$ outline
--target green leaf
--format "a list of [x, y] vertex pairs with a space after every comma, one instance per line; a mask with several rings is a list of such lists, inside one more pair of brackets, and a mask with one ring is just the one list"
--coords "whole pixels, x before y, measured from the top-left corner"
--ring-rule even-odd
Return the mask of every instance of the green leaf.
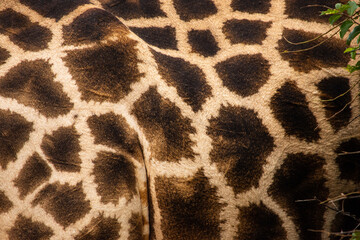
[[351, 53], [350, 51], [350, 55], [352, 59], [355, 59], [356, 57], [356, 51], [352, 51]]
[[357, 40], [357, 44], [359, 44], [360, 42], [360, 35], [359, 38]]
[[340, 27], [340, 37], [343, 38], [346, 33], [353, 24], [354, 23], [350, 20], [348, 20], [343, 23], [342, 24]]
[[336, 15], [332, 15], [329, 19], [330, 24], [332, 25], [342, 16], [339, 14], [334, 14]]
[[324, 15], [328, 15], [337, 14], [339, 13], [339, 10], [335, 9], [327, 9], [326, 11], [322, 11], [320, 15], [320, 16]]
[[354, 48], [350, 47], [351, 48], [347, 48], [344, 52], [345, 53], [352, 52], [358, 50], [358, 48]]
[[340, 9], [342, 5], [341, 3], [336, 3], [335, 6], [336, 9]]
[[351, 16], [353, 15], [356, 10], [359, 6], [354, 2], [353, 1], [349, 1], [348, 4], [350, 6], [347, 10], [347, 13]]
[[[360, 67], [356, 66], [347, 65], [346, 70], [350, 72], [350, 73], [354, 73], [352, 72], [356, 71], [360, 70]], [[358, 238], [352, 238], [355, 240], [355, 239], [359, 239], [360, 237], [359, 235]]]
[[347, 45], [350, 45], [351, 41], [360, 33], [360, 27], [358, 24], [358, 27], [357, 25], [349, 35], [346, 42]]

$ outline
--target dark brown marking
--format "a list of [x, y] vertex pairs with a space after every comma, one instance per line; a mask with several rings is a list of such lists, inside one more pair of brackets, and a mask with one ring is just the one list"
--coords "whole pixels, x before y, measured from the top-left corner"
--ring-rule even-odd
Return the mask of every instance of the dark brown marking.
[[217, 13], [217, 9], [213, 1], [209, 0], [174, 0], [174, 6], [176, 10], [179, 15], [181, 20], [188, 21], [192, 20], [193, 19], [202, 19]]
[[242, 96], [242, 97], [246, 97], [257, 93], [260, 88], [266, 83], [270, 75], [270, 66], [267, 60], [265, 60], [259, 53], [254, 55], [239, 55], [228, 59], [215, 65], [216, 70], [222, 80], [224, 85], [232, 91]]
[[30, 132], [33, 130], [33, 124], [29, 122], [24, 118], [20, 115], [6, 110], [0, 110], [0, 166], [4, 169], [6, 169], [9, 162], [11, 161], [15, 161], [17, 156], [18, 151], [23, 147], [26, 141], [28, 141]]
[[3, 191], [0, 190], [0, 214], [3, 213], [7, 212], [8, 211], [13, 207], [13, 203], [10, 201]]
[[160, 74], [165, 81], [170, 85], [176, 87], [178, 94], [182, 97], [184, 101], [190, 105], [195, 112], [201, 109], [202, 104], [206, 101], [207, 98], [211, 96], [211, 90], [210, 86], [206, 82], [206, 78], [202, 70], [195, 65], [188, 62], [182, 59], [178, 58], [171, 57], [155, 51], [152, 52], [158, 65], [158, 69]]
[[117, 148], [128, 153], [132, 156], [139, 161], [141, 161], [143, 157], [141, 145], [139, 141], [137, 133], [127, 124], [125, 119], [122, 117], [113, 113], [108, 113], [98, 116], [94, 115], [90, 117], [87, 121], [93, 135], [94, 135], [96, 144], [102, 144], [107, 145], [114, 148]]
[[143, 228], [143, 224], [142, 219], [140, 214], [135, 214], [133, 213], [129, 221], [130, 226], [129, 235], [130, 235], [129, 238], [131, 240], [139, 240], [144, 238], [142, 238]]
[[121, 17], [125, 19], [139, 18], [141, 17], [148, 18], [163, 17], [167, 15], [161, 10], [159, 0], [137, 0], [136, 2], [132, 1], [106, 0], [100, 0], [104, 8], [112, 13], [117, 16]]
[[281, 88], [277, 90], [276, 94], [271, 98], [271, 108], [276, 118], [280, 123], [285, 130], [286, 135], [292, 135], [302, 140], [307, 140], [305, 141], [311, 142], [319, 140], [320, 136], [319, 134], [320, 130], [317, 126], [317, 122], [315, 117], [309, 108], [308, 103], [305, 96], [296, 85], [292, 82], [286, 82]]
[[221, 107], [218, 117], [210, 119], [210, 125], [207, 130], [207, 134], [213, 139], [213, 148], [210, 153], [211, 161], [216, 163], [218, 168], [225, 176], [228, 183], [234, 190], [235, 194], [243, 192], [253, 187], [258, 187], [260, 178], [263, 172], [263, 165], [265, 164], [267, 156], [270, 154], [274, 147], [274, 142], [267, 129], [254, 111], [244, 108], [228, 106], [230, 107]]
[[121, 226], [117, 219], [108, 217], [106, 219], [103, 215], [93, 219], [92, 220], [89, 225], [87, 225], [76, 237], [75, 235], [75, 240], [109, 240], [116, 240], [120, 238], [119, 232], [121, 228]]
[[[70, 72], [77, 83], [79, 89], [82, 94], [82, 99], [88, 101], [92, 100], [97, 101], [107, 101], [116, 102], [130, 92], [130, 85], [140, 80], [140, 77], [144, 75], [138, 71], [138, 67], [139, 59], [137, 58], [135, 46], [136, 42], [123, 35], [121, 35], [119, 40], [115, 43], [107, 45], [99, 45], [91, 49], [85, 49], [70, 51], [68, 52], [68, 56], [64, 58]], [[121, 29], [122, 33], [120, 34], [125, 34], [125, 30]]]
[[210, 30], [192, 30], [188, 32], [189, 45], [190, 44], [192, 48], [192, 51], [200, 54], [206, 57], [213, 56], [220, 50], [215, 39]]
[[93, 161], [94, 165], [93, 175], [95, 176], [95, 182], [97, 185], [96, 191], [101, 197], [101, 202], [105, 203], [109, 203], [118, 204], [121, 197], [125, 197], [129, 201], [133, 196], [137, 194], [137, 182], [136, 178], [135, 167], [131, 161], [131, 160], [126, 158], [125, 156], [108, 152], [99, 152], [97, 158]]
[[329, 101], [329, 100], [333, 99], [344, 93], [349, 90], [350, 86], [349, 85], [349, 79], [341, 77], [329, 77], [331, 78], [326, 78], [321, 81], [317, 86], [321, 93], [321, 97], [323, 105], [325, 109], [325, 114], [334, 130], [337, 131], [344, 127], [348, 125], [351, 117], [351, 110], [350, 106], [345, 107], [346, 104], [351, 102], [351, 91], [341, 97], [336, 99], [337, 100]]
[[63, 226], [65, 228], [79, 220], [83, 218], [90, 210], [90, 202], [87, 200], [85, 200], [86, 195], [84, 194], [81, 182], [74, 186], [71, 186], [67, 184], [63, 185], [57, 182], [58, 183], [49, 184], [42, 189], [36, 196], [32, 204], [34, 206], [39, 204], [48, 214], [52, 215], [56, 222]]
[[81, 160], [79, 156], [79, 151], [81, 150], [79, 140], [79, 135], [76, 130], [72, 127], [61, 127], [55, 131], [50, 135], [45, 135], [42, 142], [41, 147], [47, 157], [47, 160], [51, 162], [58, 171], [79, 172], [80, 170]]
[[326, 180], [324, 176], [325, 172], [323, 168], [325, 161], [324, 159], [316, 155], [299, 153], [295, 154], [289, 154], [284, 161], [280, 168], [275, 174], [273, 183], [268, 190], [270, 194], [275, 200], [290, 216], [293, 220], [299, 232], [301, 239], [321, 239], [321, 233], [308, 231], [308, 229], [322, 229], [324, 222], [323, 215], [325, 211], [325, 207], [320, 205], [314, 201], [296, 202], [297, 200], [312, 199], [315, 197], [318, 199], [323, 200], [327, 199], [329, 192], [325, 185]]
[[232, 44], [242, 43], [247, 44], [261, 44], [266, 37], [266, 33], [267, 29], [271, 26], [271, 22], [265, 22], [257, 20], [251, 21], [245, 19], [243, 20], [232, 19], [224, 23], [222, 30], [225, 35], [227, 39], [229, 39]]
[[19, 190], [20, 194], [20, 198], [24, 198], [28, 194], [32, 192], [43, 183], [50, 178], [51, 173], [51, 169], [46, 163], [39, 155], [40, 154], [35, 153], [28, 159], [24, 166], [21, 170], [18, 176], [14, 181], [16, 186]]
[[44, 49], [48, 47], [48, 42], [52, 39], [52, 34], [50, 30], [36, 23], [32, 23], [29, 18], [11, 9], [7, 9], [0, 12], [0, 32], [9, 36], [10, 40], [25, 50], [32, 51], [38, 51]]
[[20, 0], [20, 2], [26, 5], [40, 14], [46, 17], [48, 17], [56, 19], [57, 21], [64, 16], [68, 14], [74, 10], [81, 5], [85, 4], [90, 2], [87, 0], [50, 0], [52, 1], [46, 0]]
[[240, 222], [238, 226], [237, 234], [236, 239], [247, 240], [253, 240], [257, 239], [268, 240], [281, 240], [286, 239], [286, 234], [285, 229], [281, 226], [283, 221], [261, 202], [259, 205], [252, 204], [248, 207], [239, 207], [240, 213], [238, 218]]
[[5, 49], [0, 47], [0, 65], [4, 64], [9, 57], [10, 57], [10, 53]]
[[358, 183], [360, 182], [360, 164], [359, 160], [360, 154], [360, 139], [358, 138], [352, 138], [340, 144], [340, 145], [335, 151], [338, 155], [335, 161], [337, 164], [339, 168], [340, 172], [340, 177], [341, 179], [352, 180]]
[[155, 183], [159, 207], [161, 212], [162, 219], [161, 224], [161, 228], [165, 239], [190, 239], [194, 240], [199, 239], [220, 239], [220, 221], [219, 216], [222, 205], [218, 202], [219, 200], [216, 194], [216, 187], [211, 186], [208, 179], [201, 170], [192, 177], [186, 178], [177, 178], [173, 177], [169, 178], [163, 177], [157, 177]]
[[53, 231], [49, 227], [44, 224], [40, 222], [34, 221], [29, 218], [19, 215], [16, 220], [14, 226], [8, 231], [8, 235], [11, 240], [23, 240], [27, 239], [36, 240], [41, 240], [50, 239], [51, 236], [53, 236]]
[[[345, 67], [350, 59], [350, 54], [344, 54], [343, 52], [346, 47], [345, 42], [341, 40], [333, 38], [328, 40], [319, 46], [307, 51], [300, 52], [296, 53], [282, 53], [284, 51], [296, 51], [308, 48], [313, 46], [324, 40], [324, 37], [306, 44], [294, 45], [289, 43], [283, 38], [278, 41], [278, 49], [281, 53], [282, 60], [288, 61], [291, 67], [295, 70], [299, 72], [303, 72], [307, 73], [312, 70], [316, 70], [324, 68], [341, 67]], [[285, 28], [283, 31], [283, 36], [288, 40], [296, 43], [309, 40], [319, 36], [319, 34], [315, 33], [311, 33], [303, 31], [297, 30], [291, 30]]]
[[73, 105], [70, 101], [69, 97], [62, 91], [62, 84], [53, 81], [55, 76], [51, 69], [51, 65], [47, 62], [43, 60], [38, 60], [34, 61], [24, 61], [11, 69], [9, 71], [4, 77], [0, 78], [0, 95], [9, 98], [15, 98], [18, 102], [30, 107], [36, 108], [39, 112], [47, 117], [56, 117], [67, 113], [72, 109]]
[[175, 28], [168, 26], [167, 26], [163, 28], [155, 27], [142, 28], [132, 27], [130, 29], [141, 38], [148, 43], [157, 47], [165, 49], [177, 49], [177, 45], [176, 34]]
[[232, 0], [231, 6], [236, 12], [236, 10], [244, 12], [253, 13], [268, 13], [271, 5], [270, 0]]
[[190, 124], [190, 119], [186, 118], [182, 116], [179, 108], [175, 106], [175, 104], [166, 99], [162, 98], [154, 87], [151, 87], [134, 105], [133, 113], [138, 119], [140, 125], [144, 130], [146, 136], [150, 141], [150, 145], [151, 151], [156, 159], [159, 161], [164, 161], [177, 162], [181, 160], [181, 158], [187, 158], [194, 159], [195, 154], [191, 148], [194, 144], [191, 140], [188, 134], [195, 134], [195, 129]]
[[103, 10], [97, 9], [90, 9], [83, 13], [75, 19], [72, 23], [68, 25], [63, 27], [64, 39], [64, 44], [84, 44], [102, 40], [110, 31], [111, 27], [121, 24], [121, 23], [116, 17], [109, 13]]

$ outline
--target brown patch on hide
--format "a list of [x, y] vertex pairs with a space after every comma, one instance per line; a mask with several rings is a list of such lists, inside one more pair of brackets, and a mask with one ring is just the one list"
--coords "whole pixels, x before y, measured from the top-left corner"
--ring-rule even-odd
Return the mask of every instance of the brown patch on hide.
[[143, 224], [142, 219], [140, 214], [135, 214], [133, 213], [129, 221], [130, 226], [129, 235], [130, 233], [129, 239], [132, 240], [136, 240], [143, 239]]
[[317, 122], [315, 117], [309, 108], [308, 103], [305, 96], [296, 85], [292, 82], [286, 82], [281, 88], [277, 90], [276, 94], [271, 98], [271, 108], [276, 118], [280, 123], [285, 130], [286, 135], [292, 135], [302, 140], [306, 140], [308, 142], [312, 142], [321, 139], [319, 134], [320, 130], [317, 126]]
[[57, 20], [57, 21], [64, 16], [68, 14], [74, 10], [81, 5], [83, 5], [90, 2], [87, 0], [50, 0], [52, 1], [46, 0], [20, 0], [20, 2], [26, 5], [40, 14], [45, 17], [53, 18]]
[[164, 49], [177, 49], [177, 45], [176, 34], [175, 28], [168, 26], [162, 28], [158, 27], [139, 28], [137, 27], [130, 27], [131, 31], [132, 31], [146, 42], [157, 47]]
[[83, 191], [82, 184], [83, 183], [79, 183], [74, 186], [67, 184], [61, 184], [57, 182], [55, 183], [49, 184], [42, 189], [36, 196], [33, 202], [32, 201], [33, 206], [39, 205], [49, 214], [54, 218], [54, 220], [65, 228], [79, 220], [83, 218], [91, 209], [90, 202], [86, 200], [86, 196]]
[[62, 85], [59, 83], [54, 81], [55, 75], [52, 71], [49, 62], [42, 60], [36, 60], [34, 61], [24, 61], [9, 70], [4, 77], [0, 78], [0, 95], [9, 98], [14, 98], [20, 103], [30, 107], [34, 108], [47, 117], [56, 117], [68, 113], [73, 108], [73, 104], [68, 96], [63, 91]]
[[263, 172], [263, 165], [265, 164], [267, 156], [271, 153], [274, 147], [274, 142], [267, 129], [254, 111], [239, 107], [226, 107], [222, 106], [218, 117], [209, 120], [210, 124], [207, 130], [207, 134], [212, 138], [213, 149], [210, 153], [211, 161], [215, 162], [220, 172], [224, 173], [228, 184], [234, 189], [235, 194], [249, 190], [250, 188], [259, 186], [259, 180]]
[[21, 14], [11, 9], [7, 9], [0, 12], [0, 33], [4, 34], [9, 36], [10, 40], [23, 49], [29, 51], [38, 51], [44, 49], [48, 47], [48, 42], [52, 39], [52, 34], [50, 30], [46, 28], [41, 26], [37, 23], [32, 23], [27, 16]]
[[14, 181], [16, 186], [19, 190], [20, 194], [20, 198], [24, 198], [28, 194], [32, 192], [43, 183], [49, 179], [51, 174], [51, 170], [47, 163], [38, 155], [40, 154], [35, 153], [28, 159], [24, 166], [21, 170], [18, 176]]
[[48, 161], [51, 162], [58, 171], [79, 172], [81, 167], [81, 160], [79, 154], [80, 150], [79, 135], [76, 130], [72, 127], [61, 127], [50, 135], [45, 135], [42, 142], [41, 147], [47, 157]]
[[49, 227], [44, 224], [40, 222], [34, 221], [21, 215], [19, 215], [16, 220], [14, 226], [8, 231], [8, 235], [11, 240], [26, 240], [24, 239], [39, 240], [50, 239], [51, 236], [53, 236], [53, 231]]
[[217, 13], [217, 9], [213, 1], [209, 0], [174, 0], [173, 2], [176, 10], [181, 20], [185, 21], [189, 21], [193, 19], [202, 19]]
[[13, 204], [5, 194], [4, 192], [0, 190], [0, 213], [4, 213], [10, 210], [13, 206]]
[[340, 177], [341, 179], [350, 180], [354, 181], [358, 183], [360, 182], [360, 164], [359, 160], [360, 154], [360, 139], [358, 138], [352, 138], [348, 140], [341, 143], [340, 145], [335, 151], [338, 155], [335, 161], [337, 163], [340, 173]]
[[225, 22], [222, 30], [225, 35], [227, 39], [229, 39], [232, 44], [242, 43], [247, 44], [262, 44], [262, 42], [266, 37], [266, 30], [271, 26], [271, 22], [265, 22], [257, 20], [255, 21], [250, 21], [246, 19], [242, 20], [233, 19]]
[[5, 49], [0, 47], [0, 65], [4, 64], [9, 57], [10, 57], [10, 53]]
[[81, 98], [86, 101], [92, 100], [101, 102], [105, 101], [116, 102], [118, 101], [130, 92], [132, 84], [140, 80], [143, 75], [138, 69], [138, 64], [140, 61], [137, 57], [137, 51], [135, 48], [136, 42], [125, 36], [126, 31], [120, 27], [118, 35], [119, 39], [113, 43], [97, 45], [96, 47], [89, 49], [81, 49], [70, 51], [64, 59], [67, 67], [75, 80], [76, 80], [78, 88], [82, 95]]
[[143, 157], [142, 152], [141, 145], [139, 141], [137, 133], [127, 124], [126, 120], [122, 116], [112, 113], [109, 113], [98, 116], [94, 115], [88, 118], [87, 122], [95, 139], [95, 144], [103, 144], [126, 152], [135, 158], [136, 160], [141, 161]]
[[9, 162], [16, 160], [18, 151], [24, 146], [25, 142], [29, 140], [30, 133], [33, 129], [33, 124], [29, 122], [23, 117], [19, 114], [13, 113], [7, 110], [0, 110], [0, 164], [1, 168], [6, 169]]
[[183, 99], [186, 103], [190, 105], [195, 112], [199, 111], [203, 103], [205, 103], [206, 99], [211, 96], [211, 88], [206, 81], [206, 77], [200, 68], [195, 65], [188, 62], [180, 58], [171, 57], [155, 51], [152, 51], [154, 57], [157, 63], [158, 69], [160, 74], [165, 81], [170, 85], [176, 87], [178, 93]]
[[122, 155], [108, 152], [101, 152], [97, 154], [97, 158], [93, 160], [94, 166], [93, 173], [97, 187], [96, 189], [101, 198], [101, 202], [105, 203], [105, 204], [109, 203], [118, 204], [121, 197], [125, 197], [128, 201], [135, 195], [137, 195], [137, 182], [136, 178], [135, 167], [131, 160]]
[[286, 239], [286, 232], [282, 226], [282, 220], [272, 211], [268, 208], [267, 208], [261, 201], [259, 205], [251, 204], [247, 207], [239, 207], [240, 213], [238, 218], [240, 222], [238, 226], [236, 239], [247, 240], [261, 239], [264, 240], [281, 240]]
[[95, 218], [93, 218], [89, 225], [86, 226], [75, 238], [75, 240], [98, 240], [102, 239], [111, 240], [116, 240], [120, 238], [119, 232], [121, 228], [121, 226], [117, 219], [100, 215], [99, 217]]
[[267, 60], [265, 60], [259, 53], [254, 55], [239, 55], [228, 59], [215, 65], [216, 70], [222, 80], [224, 85], [230, 90], [243, 97], [246, 97], [257, 93], [260, 88], [265, 84], [270, 76], [270, 66]]
[[151, 87], [148, 91], [144, 93], [140, 99], [135, 103], [133, 113], [138, 119], [139, 124], [144, 130], [147, 139], [151, 139], [150, 144], [151, 152], [158, 161], [162, 161], [179, 162], [183, 158], [187, 158], [194, 159], [195, 154], [192, 149], [194, 142], [191, 140], [189, 135], [195, 133], [195, 129], [191, 125], [190, 119], [186, 118], [181, 115], [180, 109], [167, 99], [162, 98], [154, 87]]
[[264, 13], [262, 14], [268, 13], [271, 5], [270, 0], [232, 0], [231, 6], [233, 10], [237, 11], [236, 10], [249, 13]]
[[301, 239], [321, 239], [321, 233], [308, 231], [308, 229], [322, 229], [324, 222], [323, 216], [325, 212], [325, 207], [320, 205], [315, 201], [296, 202], [297, 200], [312, 199], [315, 197], [318, 199], [327, 199], [329, 191], [325, 186], [326, 181], [324, 168], [325, 160], [317, 155], [298, 153], [296, 154], [288, 154], [284, 162], [274, 175], [274, 180], [268, 191], [269, 193], [280, 206], [284, 209], [294, 222]]
[[[299, 72], [303, 72], [308, 73], [312, 70], [319, 70], [323, 68], [342, 67], [346, 67], [347, 63], [350, 59], [350, 54], [344, 54], [343, 52], [346, 47], [346, 45], [344, 41], [334, 38], [328, 40], [322, 44], [310, 50], [296, 53], [281, 53], [284, 51], [295, 51], [308, 48], [313, 46], [323, 40], [325, 38], [321, 38], [310, 43], [295, 45], [289, 43], [283, 38], [278, 41], [278, 49], [281, 54], [282, 59], [289, 62], [290, 66], [295, 70]], [[315, 38], [320, 34], [315, 33], [311, 33], [303, 31], [297, 30], [291, 30], [285, 28], [283, 31], [283, 36], [288, 40], [295, 43], [306, 41]]]
[[162, 177], [157, 177], [155, 181], [155, 185], [159, 207], [162, 216], [161, 227], [165, 239], [220, 239], [220, 211], [222, 206], [216, 194], [216, 187], [211, 186], [208, 179], [204, 174], [202, 169], [192, 177], [185, 178], [169, 177], [171, 178]]
[[192, 48], [192, 51], [200, 54], [206, 57], [213, 56], [220, 50], [215, 39], [210, 30], [192, 30], [188, 32], [188, 41]]

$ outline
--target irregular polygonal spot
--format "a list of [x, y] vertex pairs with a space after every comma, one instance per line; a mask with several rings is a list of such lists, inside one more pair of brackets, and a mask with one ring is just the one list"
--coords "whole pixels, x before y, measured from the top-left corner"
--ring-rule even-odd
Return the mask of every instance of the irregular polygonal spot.
[[209, 120], [210, 124], [207, 130], [207, 134], [213, 139], [213, 148], [210, 153], [211, 161], [216, 163], [219, 170], [224, 173], [228, 184], [233, 187], [236, 194], [247, 190], [252, 187], [258, 187], [260, 178], [263, 172], [263, 166], [266, 161], [266, 157], [270, 154], [274, 147], [274, 142], [267, 129], [253, 110], [237, 107], [223, 107], [222, 105], [218, 117]]
[[190, 105], [194, 111], [200, 110], [202, 105], [211, 94], [211, 90], [210, 86], [206, 82], [206, 78], [202, 70], [195, 65], [191, 64], [183, 59], [171, 57], [160, 53], [155, 51], [152, 51], [158, 66], [159, 73], [168, 84], [172, 86], [176, 87], [178, 94], [182, 97], [184, 101]]
[[225, 35], [227, 39], [229, 39], [232, 44], [242, 43], [247, 44], [261, 44], [266, 37], [266, 30], [271, 26], [271, 22], [265, 22], [257, 20], [251, 21], [245, 19], [243, 20], [232, 19], [225, 22], [222, 30]]
[[80, 170], [81, 160], [79, 156], [79, 151], [81, 150], [79, 140], [79, 135], [76, 130], [72, 127], [61, 127], [50, 135], [45, 135], [42, 142], [41, 147], [47, 157], [47, 160], [51, 162], [58, 171], [79, 172]]
[[142, 28], [134, 27], [130, 27], [131, 30], [141, 38], [148, 43], [163, 49], [177, 49], [176, 30], [172, 27], [167, 26], [167, 27], [162, 28], [156, 27]]
[[8, 198], [3, 191], [0, 190], [0, 213], [2, 213], [6, 212], [12, 208], [13, 204]]
[[28, 159], [24, 166], [21, 170], [18, 176], [14, 181], [16, 186], [19, 190], [20, 194], [20, 198], [24, 198], [28, 194], [32, 192], [43, 183], [48, 180], [51, 174], [51, 169], [46, 163], [39, 155], [40, 154], [35, 153]]
[[356, 138], [352, 138], [340, 144], [340, 145], [335, 151], [338, 155], [336, 159], [335, 160], [338, 165], [340, 172], [340, 177], [341, 179], [352, 180], [356, 182], [360, 182], [360, 166], [359, 162], [360, 152], [360, 139]]
[[105, 11], [98, 9], [90, 9], [85, 12], [76, 18], [72, 23], [67, 26], [63, 27], [64, 44], [83, 44], [101, 40], [109, 33], [111, 26], [121, 23], [116, 17], [109, 13]]
[[50, 0], [52, 1], [44, 0], [20, 0], [20, 2], [26, 5], [37, 12], [43, 16], [47, 17], [54, 18], [57, 20], [68, 14], [79, 6], [90, 2], [87, 0]]
[[108, 217], [106, 218], [102, 216], [93, 219], [92, 220], [89, 225], [86, 226], [75, 238], [75, 240], [85, 240], [83, 239], [92, 240], [98, 240], [102, 239], [111, 240], [116, 240], [120, 238], [119, 232], [121, 227], [121, 226], [117, 219]]
[[206, 57], [213, 56], [217, 53], [220, 49], [217, 44], [217, 43], [210, 30], [190, 30], [192, 31], [188, 32], [188, 36], [189, 42], [192, 48], [192, 51], [200, 54]]
[[[335, 131], [337, 131], [344, 127], [348, 125], [351, 117], [351, 109], [349, 105], [347, 107], [346, 105], [351, 102], [351, 91], [347, 92], [350, 88], [349, 83], [349, 79], [341, 77], [329, 77], [331, 78], [326, 78], [321, 81], [317, 86], [321, 93], [321, 97], [325, 110], [326, 117], [328, 118], [331, 125]], [[336, 100], [330, 100], [334, 98]], [[337, 97], [341, 95], [341, 97]]]
[[165, 239], [220, 239], [220, 221], [219, 216], [222, 205], [219, 200], [216, 194], [216, 187], [211, 186], [208, 179], [204, 174], [202, 169], [192, 177], [184, 178], [175, 178], [157, 177], [155, 180], [155, 185], [159, 207], [161, 212], [161, 228]]
[[142, 152], [141, 145], [139, 141], [137, 133], [129, 126], [124, 118], [120, 116], [113, 113], [108, 113], [98, 116], [94, 115], [88, 118], [88, 123], [92, 133], [95, 138], [95, 143], [107, 145], [114, 148], [117, 148], [128, 153], [138, 160], [142, 159]]
[[33, 124], [29, 122], [19, 114], [11, 113], [10, 111], [0, 110], [0, 166], [5, 169], [10, 161], [15, 161], [18, 151], [22, 148], [26, 141], [28, 141], [30, 132], [33, 130]]
[[330, 0], [312, 0], [311, 4], [308, 2], [301, 0], [285, 0], [286, 5], [285, 10], [285, 14], [286, 14], [291, 18], [295, 18], [300, 19], [303, 21], [310, 21], [327, 22], [329, 17], [325, 16], [319, 16], [321, 11], [325, 11], [327, 7], [334, 8], [335, 4], [339, 2], [347, 3], [346, 2], [348, 1]]
[[350, 59], [350, 54], [343, 54], [344, 49], [346, 48], [345, 42], [338, 39], [333, 38], [329, 39], [325, 42], [318, 46], [312, 49], [295, 53], [283, 53], [285, 51], [297, 51], [309, 48], [326, 39], [320, 38], [309, 43], [302, 44], [296, 45], [289, 43], [288, 41], [296, 43], [306, 41], [318, 37], [319, 34], [315, 33], [309, 33], [304, 31], [296, 30], [290, 30], [285, 28], [283, 32], [283, 38], [278, 41], [278, 49], [282, 54], [281, 55], [282, 59], [288, 61], [291, 67], [295, 70], [299, 72], [303, 72], [307, 73], [312, 70], [316, 70], [324, 68], [339, 67], [345, 67]]
[[139, 62], [138, 58], [137, 58], [135, 46], [136, 42], [123, 35], [117, 42], [109, 45], [98, 45], [94, 48], [69, 51], [67, 56], [64, 59], [69, 70], [76, 82], [79, 89], [82, 94], [81, 98], [87, 101], [93, 100], [96, 101], [106, 101], [117, 102], [128, 93], [130, 92], [130, 85], [135, 82], [139, 81], [141, 76], [144, 76], [139, 71], [137, 66]]
[[69, 97], [62, 91], [62, 84], [53, 81], [55, 76], [51, 69], [51, 65], [47, 62], [43, 60], [37, 60], [35, 61], [24, 61], [11, 69], [9, 71], [4, 77], [0, 78], [0, 95], [10, 98], [14, 98], [20, 103], [34, 108], [47, 117], [56, 117], [60, 115], [68, 113], [72, 109], [73, 105], [70, 101]]
[[220, 77], [223, 81], [223, 84], [231, 90], [243, 97], [249, 96], [258, 92], [258, 91], [267, 81], [270, 75], [270, 66], [267, 60], [265, 60], [259, 53], [254, 55], [239, 55], [228, 59], [215, 65], [215, 68]]
[[244, 12], [253, 13], [268, 13], [271, 5], [270, 0], [232, 0], [231, 6], [236, 12], [236, 10]]
[[81, 182], [74, 186], [71, 186], [67, 184], [63, 185], [57, 182], [58, 183], [49, 184], [40, 191], [36, 196], [33, 202], [32, 201], [33, 206], [40, 204], [43, 209], [49, 214], [52, 215], [56, 222], [63, 226], [65, 228], [74, 223], [85, 216], [90, 210], [90, 202], [84, 198], [86, 197], [83, 191]]
[[252, 204], [248, 207], [239, 207], [240, 213], [238, 218], [240, 222], [238, 226], [237, 235], [236, 239], [247, 240], [261, 239], [266, 240], [281, 240], [286, 239], [286, 234], [285, 229], [281, 226], [282, 222], [280, 218], [276, 215], [268, 208], [261, 202], [260, 202], [259, 206]]
[[296, 85], [292, 82], [286, 82], [281, 88], [277, 90], [276, 94], [271, 98], [271, 108], [276, 118], [280, 123], [285, 130], [287, 135], [293, 135], [300, 139], [305, 140], [309, 142], [316, 141], [320, 138], [319, 134], [320, 130], [317, 126], [317, 122], [315, 117], [308, 107], [308, 103], [305, 96]]
[[13, 42], [25, 50], [34, 51], [38, 51], [47, 48], [49, 40], [51, 40], [52, 34], [50, 30], [36, 23], [32, 23], [27, 17], [10, 9], [6, 9], [0, 13], [0, 33], [8, 35]]
[[131, 160], [122, 155], [112, 153], [108, 152], [99, 152], [97, 158], [93, 161], [94, 165], [93, 175], [95, 176], [95, 182], [97, 185], [97, 191], [101, 198], [101, 202], [106, 203], [112, 202], [114, 204], [119, 204], [120, 197], [124, 197], [129, 201], [133, 196], [137, 194], [137, 182], [135, 172], [135, 167], [131, 161]]
[[188, 21], [189, 21], [193, 19], [202, 19], [209, 16], [217, 13], [217, 9], [213, 1], [209, 0], [174, 0], [174, 6], [176, 10], [179, 15], [181, 20]]
[[[346, 232], [353, 232], [355, 228], [356, 230], [357, 228], [359, 223], [358, 219], [360, 218], [360, 196], [358, 195], [351, 195], [352, 198], [335, 201], [336, 206], [332, 205], [335, 203], [330, 204], [332, 208], [336, 207], [339, 211], [332, 223], [331, 230], [331, 232], [337, 232], [335, 233]], [[344, 239], [344, 237], [338, 236], [333, 236], [329, 239], [334, 240], [340, 240]]]
[[149, 18], [162, 17], [166, 16], [164, 12], [160, 9], [160, 5], [159, 0], [144, 0], [130, 1], [108, 0], [100, 0], [104, 8], [115, 15], [121, 17], [125, 19], [139, 18], [143, 17], [144, 18]]
[[325, 161], [324, 159], [316, 155], [299, 153], [295, 154], [289, 154], [284, 161], [279, 170], [275, 173], [273, 183], [268, 190], [270, 194], [275, 200], [290, 216], [293, 220], [299, 232], [301, 239], [321, 239], [321, 233], [308, 231], [308, 229], [322, 229], [324, 224], [323, 215], [325, 211], [325, 207], [319, 204], [315, 201], [296, 202], [297, 200], [312, 199], [315, 197], [318, 199], [323, 200], [327, 199], [329, 191], [325, 186], [326, 180], [324, 176], [325, 172], [323, 168]]
[[147, 139], [151, 139], [150, 144], [151, 151], [156, 159], [160, 161], [166, 161], [177, 162], [181, 160], [181, 158], [187, 158], [194, 159], [195, 154], [191, 148], [194, 144], [191, 140], [189, 135], [195, 133], [195, 129], [191, 125], [190, 119], [186, 118], [182, 116], [179, 108], [175, 106], [175, 104], [166, 99], [162, 98], [154, 87], [151, 87], [134, 105], [133, 113], [138, 119], [140, 125], [144, 130]]
[[4, 64], [6, 60], [10, 57], [10, 54], [6, 49], [0, 48], [0, 65]]
[[140, 214], [135, 214], [133, 213], [129, 221], [130, 226], [129, 233], [130, 236], [129, 237], [130, 240], [135, 240], [142, 239], [143, 228], [143, 224], [142, 219]]
[[53, 235], [53, 231], [48, 227], [44, 224], [36, 221], [33, 221], [30, 219], [20, 215], [21, 216], [18, 216], [13, 227], [9, 230], [8, 235], [10, 239], [15, 240], [25, 240], [23, 239], [39, 240], [48, 239]]

